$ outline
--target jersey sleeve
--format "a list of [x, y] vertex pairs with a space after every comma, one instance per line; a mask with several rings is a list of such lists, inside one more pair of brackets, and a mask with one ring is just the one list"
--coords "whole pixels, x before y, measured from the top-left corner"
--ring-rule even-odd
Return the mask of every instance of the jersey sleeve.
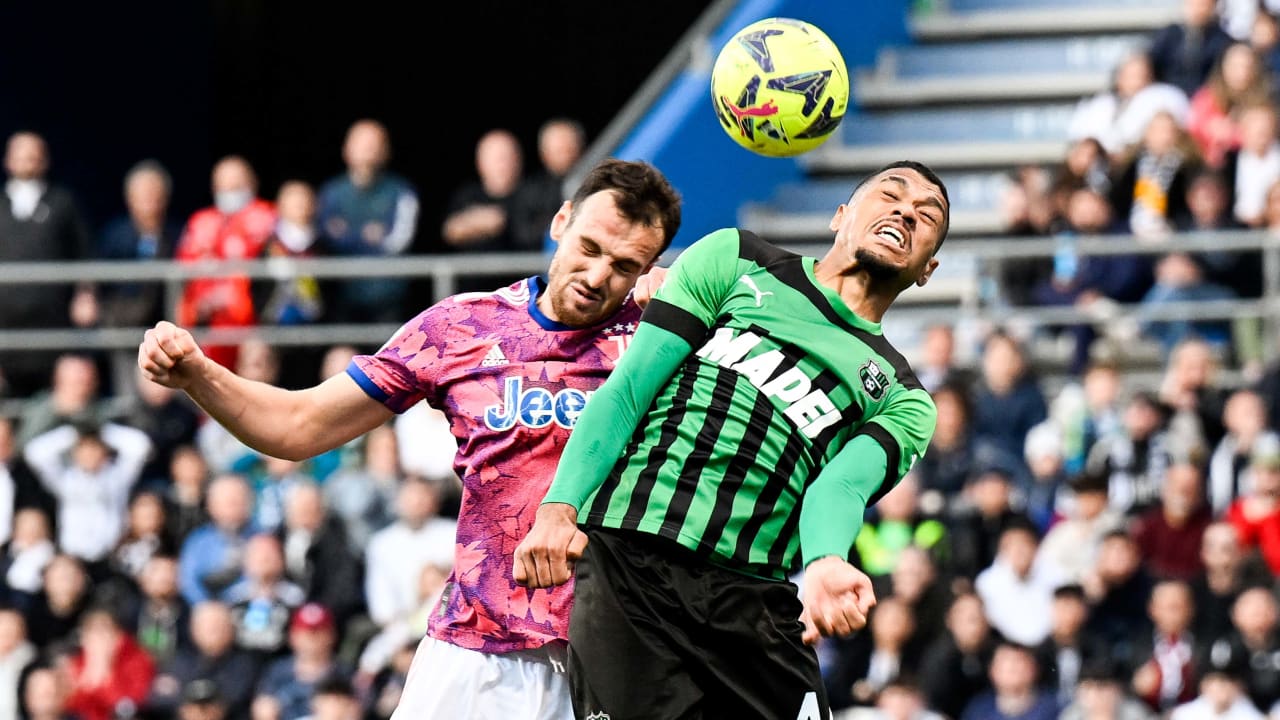
[[707, 234], [684, 250], [672, 265], [671, 269], [644, 312], [643, 321], [655, 325], [679, 336], [692, 347], [700, 345], [707, 331], [715, 321], [724, 300], [729, 294], [739, 274], [739, 233], [737, 229], [727, 228]]
[[883, 448], [887, 459], [884, 479], [878, 491], [871, 499], [872, 503], [895, 486], [925, 452], [931, 440], [936, 425], [936, 409], [928, 392], [922, 388], [897, 386], [891, 392], [891, 396], [886, 406], [859, 429], [855, 435], [869, 435]]
[[345, 371], [368, 395], [396, 413], [402, 413], [421, 400], [433, 397], [436, 389], [436, 379], [442, 375], [447, 361], [445, 350], [447, 346], [442, 329], [447, 327], [447, 323], [441, 322], [442, 311], [438, 305], [427, 309], [401, 327], [376, 354], [368, 355], [356, 355]]

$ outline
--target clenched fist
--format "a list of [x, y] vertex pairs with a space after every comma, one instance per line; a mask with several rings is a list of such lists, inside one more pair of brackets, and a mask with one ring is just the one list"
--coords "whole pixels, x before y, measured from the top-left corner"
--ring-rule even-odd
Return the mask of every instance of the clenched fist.
[[138, 360], [139, 366], [145, 377], [154, 382], [175, 389], [186, 389], [207, 359], [190, 332], [167, 321], [160, 321], [154, 328], [147, 330], [139, 349]]

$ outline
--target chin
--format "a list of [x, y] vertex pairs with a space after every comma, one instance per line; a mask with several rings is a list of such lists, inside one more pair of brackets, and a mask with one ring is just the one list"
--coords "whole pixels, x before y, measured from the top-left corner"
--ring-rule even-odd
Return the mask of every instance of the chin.
[[864, 271], [874, 279], [881, 280], [887, 280], [897, 278], [904, 268], [899, 267], [887, 260], [865, 249], [860, 249], [855, 252], [855, 259], [860, 270]]

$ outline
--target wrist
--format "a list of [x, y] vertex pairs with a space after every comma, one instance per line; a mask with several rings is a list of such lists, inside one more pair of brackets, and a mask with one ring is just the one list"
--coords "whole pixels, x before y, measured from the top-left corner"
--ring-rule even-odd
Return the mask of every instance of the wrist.
[[578, 509], [570, 503], [557, 501], [545, 502], [539, 506], [536, 512], [536, 522], [541, 522], [544, 518], [549, 520], [566, 521], [576, 525], [577, 521]]

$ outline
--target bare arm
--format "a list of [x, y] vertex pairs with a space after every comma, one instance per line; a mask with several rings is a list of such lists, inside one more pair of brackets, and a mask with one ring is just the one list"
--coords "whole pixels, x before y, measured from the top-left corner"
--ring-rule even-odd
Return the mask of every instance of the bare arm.
[[168, 322], [161, 322], [147, 332], [139, 350], [139, 366], [149, 380], [184, 391], [212, 418], [253, 449], [270, 456], [291, 460], [305, 459], [339, 446], [383, 424], [395, 414], [369, 396], [345, 373], [334, 376], [311, 388], [293, 391], [242, 378], [205, 356], [189, 332]]

